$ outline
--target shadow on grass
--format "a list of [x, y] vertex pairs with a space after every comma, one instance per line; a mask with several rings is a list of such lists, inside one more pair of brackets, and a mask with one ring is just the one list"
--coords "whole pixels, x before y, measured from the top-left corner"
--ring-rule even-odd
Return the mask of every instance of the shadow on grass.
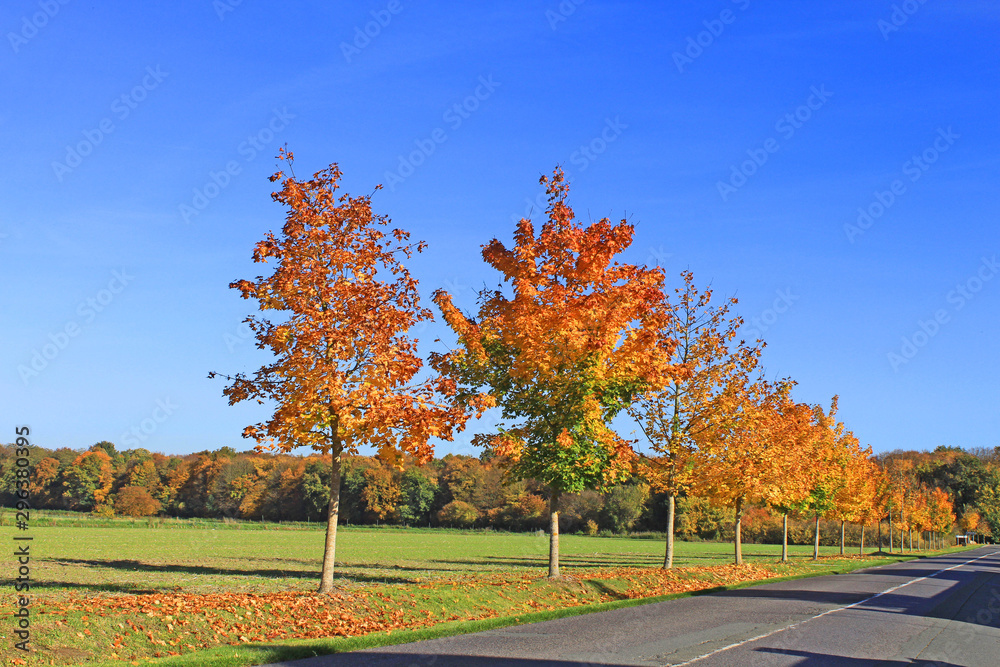
[[630, 599], [629, 596], [621, 592], [611, 588], [602, 582], [595, 580], [587, 581], [587, 584], [599, 592], [610, 597], [614, 600], [621, 600]]
[[49, 590], [53, 591], [66, 590], [82, 590], [92, 592], [120, 593], [134, 595], [141, 595], [163, 593], [174, 588], [167, 586], [157, 589], [138, 584], [93, 584], [77, 582], [55, 582], [32, 582], [32, 590]]
[[188, 574], [195, 575], [229, 575], [258, 576], [270, 578], [284, 578], [295, 577], [314, 578], [318, 576], [317, 572], [287, 569], [254, 569], [250, 568], [242, 569], [197, 565], [163, 564], [151, 563], [135, 560], [95, 559], [80, 559], [61, 558], [48, 561], [55, 565], [74, 566], [140, 572]]
[[[646, 567], [662, 563], [662, 556], [638, 554], [624, 556], [613, 555], [588, 554], [579, 556], [569, 555], [560, 555], [559, 562], [561, 567], [579, 568], [590, 567]], [[469, 566], [482, 566], [486, 565], [495, 566], [533, 568], [546, 567], [548, 563], [548, 554], [543, 554], [536, 556], [522, 556], [518, 557], [498, 556], [488, 556], [476, 559], [433, 559], [428, 562]]]
[[[319, 580], [320, 568], [306, 570], [254, 568], [243, 569], [198, 565], [162, 564], [131, 560], [99, 559], [74, 559], [60, 558], [47, 561], [54, 566], [81, 567], [129, 572], [211, 576], [239, 576], [286, 580], [290, 579]], [[424, 580], [402, 572], [424, 572], [438, 568], [393, 565], [387, 566], [362, 564], [349, 566], [338, 565], [337, 578], [357, 583], [384, 583], [407, 584], [420, 583]], [[42, 588], [83, 588], [101, 591], [135, 592], [138, 588], [143, 592], [156, 592], [146, 586], [130, 584], [92, 584], [60, 582], [41, 582], [32, 585]], [[167, 590], [174, 587], [173, 582], [165, 581], [159, 590]], [[441, 571], [462, 571], [442, 568]]]

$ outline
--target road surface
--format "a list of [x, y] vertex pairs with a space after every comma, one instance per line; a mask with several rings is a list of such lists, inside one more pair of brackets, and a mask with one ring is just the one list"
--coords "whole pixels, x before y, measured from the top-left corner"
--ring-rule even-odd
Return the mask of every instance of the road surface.
[[795, 580], [459, 636], [281, 663], [281, 667], [564, 667], [588, 665], [693, 665], [697, 667], [741, 666], [859, 667], [865, 665], [892, 667], [908, 665], [1000, 667], [1000, 547], [984, 547], [970, 551], [883, 566], [849, 574]]

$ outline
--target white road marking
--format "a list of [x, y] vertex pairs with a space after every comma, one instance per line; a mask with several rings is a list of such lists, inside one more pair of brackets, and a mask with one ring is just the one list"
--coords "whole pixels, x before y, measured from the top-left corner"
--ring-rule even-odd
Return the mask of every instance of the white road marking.
[[866, 603], [879, 597], [893, 592], [906, 586], [926, 580], [948, 571], [953, 570], [973, 562], [996, 554], [998, 552], [992, 551], [984, 555], [921, 577], [913, 579], [885, 590], [865, 599], [845, 606], [829, 610], [790, 625], [720, 648], [681, 663], [674, 663], [671, 667], [682, 667], [719, 653], [753, 642], [757, 641], [799, 626], [826, 615], [852, 608]]

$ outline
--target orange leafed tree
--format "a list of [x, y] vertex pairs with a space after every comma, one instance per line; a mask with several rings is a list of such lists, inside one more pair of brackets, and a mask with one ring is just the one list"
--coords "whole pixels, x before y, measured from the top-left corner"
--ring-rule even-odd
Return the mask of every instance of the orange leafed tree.
[[712, 427], [699, 438], [696, 469], [702, 494], [735, 511], [734, 536], [734, 563], [742, 564], [741, 532], [743, 512], [749, 503], [766, 503], [773, 494], [773, 488], [780, 483], [780, 464], [784, 452], [777, 435], [782, 427], [781, 405], [787, 403], [792, 384], [788, 379], [773, 383], [758, 377], [754, 379], [749, 375], [757, 370], [759, 349], [747, 348], [742, 351], [741, 369], [717, 400], [719, 404]]
[[838, 451], [835, 457], [835, 472], [841, 478], [833, 496], [833, 506], [826, 516], [841, 521], [840, 555], [845, 553], [845, 523], [859, 521], [871, 499], [874, 492], [871, 476], [871, 461], [872, 451], [870, 447], [862, 449], [858, 440], [851, 431], [843, 431], [838, 441]]
[[859, 524], [861, 530], [859, 550], [859, 555], [864, 555], [865, 527], [879, 520], [881, 516], [879, 489], [882, 483], [882, 470], [873, 458], [870, 447], [864, 450], [865, 457], [857, 462], [857, 468], [852, 473], [847, 493], [851, 493], [854, 497], [846, 503], [851, 516], [850, 520]]
[[834, 512], [836, 496], [846, 483], [843, 468], [847, 454], [847, 443], [857, 441], [843, 423], [835, 421], [838, 408], [838, 397], [834, 395], [828, 412], [818, 405], [814, 407], [814, 428], [817, 436], [812, 440], [813, 447], [809, 454], [811, 460], [807, 470], [809, 494], [800, 506], [801, 513], [812, 518], [814, 522], [814, 539], [813, 560], [819, 559], [820, 517]]
[[681, 273], [684, 286], [675, 290], [675, 300], [663, 302], [670, 316], [665, 319], [664, 340], [676, 342], [671, 360], [672, 365], [665, 368], [665, 376], [627, 408], [629, 415], [637, 422], [653, 453], [642, 457], [640, 470], [653, 488], [667, 495], [666, 551], [663, 568], [672, 568], [674, 552], [675, 499], [678, 494], [687, 491], [693, 482], [693, 459], [698, 438], [710, 428], [721, 405], [717, 399], [736, 373], [740, 372], [741, 351], [745, 346], [742, 340], [731, 349], [743, 319], [729, 316], [729, 307], [736, 304], [736, 299], [729, 299], [717, 305], [711, 303], [712, 289], [697, 290], [691, 270]]
[[930, 492], [927, 498], [930, 528], [936, 535], [940, 546], [946, 546], [940, 538], [952, 529], [956, 520], [953, 503], [947, 493], [939, 488], [935, 487]]
[[810, 495], [814, 464], [813, 455], [818, 435], [814, 422], [814, 407], [804, 403], [795, 403], [788, 396], [777, 405], [776, 422], [770, 432], [771, 446], [776, 453], [776, 461], [779, 468], [780, 483], [770, 483], [764, 486], [765, 503], [783, 515], [781, 561], [788, 561], [788, 515], [800, 512]]
[[402, 497], [402, 492], [397, 479], [395, 479], [391, 471], [383, 466], [375, 466], [364, 470], [365, 486], [362, 494], [367, 510], [382, 520], [394, 512], [397, 504]]
[[508, 459], [516, 476], [536, 479], [550, 487], [550, 546], [549, 577], [558, 577], [559, 497], [566, 492], [605, 488], [631, 473], [634, 449], [609, 427], [609, 421], [651, 383], [658, 382], [669, 373], [673, 342], [664, 339], [663, 272], [616, 262], [614, 257], [631, 245], [635, 228], [623, 220], [617, 226], [605, 218], [583, 227], [567, 203], [568, 186], [559, 168], [551, 177], [540, 178], [548, 193], [547, 219], [538, 230], [528, 218], [518, 223], [511, 249], [494, 239], [483, 248], [484, 261], [499, 271], [513, 293], [508, 297], [501, 288], [480, 292], [480, 310], [476, 318], [459, 312], [446, 292], [435, 293], [435, 301], [458, 336], [459, 348], [431, 359], [437, 370], [457, 379], [467, 397], [485, 390], [502, 409], [501, 434], [484, 434], [476, 441]]
[[[274, 403], [274, 414], [268, 421], [246, 427], [243, 436], [257, 440], [258, 448], [288, 451], [304, 445], [330, 457], [332, 467], [328, 524], [319, 592], [332, 591], [340, 489], [341, 457], [365, 445], [374, 446], [383, 460], [394, 462], [405, 452], [424, 462], [432, 456], [431, 437], [451, 439], [455, 428], [461, 428], [468, 414], [449, 399], [454, 392], [453, 381], [436, 376], [419, 382], [415, 378], [422, 364], [408, 329], [433, 315], [420, 306], [417, 284], [399, 260], [423, 249], [423, 243], [408, 243], [409, 233], [391, 226], [388, 218], [372, 213], [370, 197], [338, 193], [341, 170], [334, 164], [305, 181], [279, 171], [270, 178], [282, 185], [271, 197], [289, 209], [280, 237], [269, 232], [253, 251], [254, 262], [275, 264], [270, 276], [232, 282], [243, 298], [256, 300], [260, 311], [276, 311], [276, 320], [252, 315], [245, 320], [256, 335], [258, 348], [271, 350], [275, 359], [252, 374], [225, 376], [232, 382], [224, 391], [231, 404], [246, 400]], [[291, 167], [292, 155], [283, 151], [278, 156]]]

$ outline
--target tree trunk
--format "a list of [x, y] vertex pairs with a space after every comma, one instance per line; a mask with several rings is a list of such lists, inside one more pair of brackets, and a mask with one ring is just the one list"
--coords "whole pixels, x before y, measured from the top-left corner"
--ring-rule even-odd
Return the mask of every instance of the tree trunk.
[[818, 514], [815, 516], [814, 535], [814, 546], [813, 561], [818, 560], [819, 552], [820, 530], [819, 524], [820, 518]]
[[550, 542], [549, 561], [548, 578], [556, 578], [560, 576], [559, 565], [559, 530], [558, 513], [560, 494], [558, 490], [553, 489], [550, 498]]
[[841, 556], [843, 556], [845, 552], [845, 527], [846, 521], [842, 519], [841, 528], [840, 553]]
[[894, 539], [894, 534], [891, 513], [890, 513], [888, 518], [889, 522], [889, 554], [893, 553]]
[[882, 548], [882, 519], [880, 518], [878, 525], [878, 551], [881, 552]]
[[859, 553], [862, 558], [864, 554], [864, 544], [865, 530], [865, 526], [862, 522], [861, 527], [860, 546]]
[[743, 563], [741, 545], [741, 527], [743, 508], [743, 499], [741, 498], [736, 500], [734, 531], [734, 560], [735, 564], [739, 565]]
[[330, 488], [327, 528], [319, 593], [323, 594], [332, 592], [333, 584], [337, 527], [338, 523], [341, 479], [341, 461], [342, 447], [336, 446], [332, 452]]
[[783, 536], [781, 558], [781, 562], [787, 562], [788, 558], [787, 529], [788, 531], [788, 515], [786, 511], [783, 515]]
[[663, 569], [668, 569], [672, 568], [674, 555], [674, 536], [675, 514], [675, 496], [671, 493], [668, 497], [667, 509], [666, 546], [665, 561], [664, 559]]
[[908, 534], [909, 552], [912, 553], [913, 551], [912, 528], [909, 528], [908, 530]]

